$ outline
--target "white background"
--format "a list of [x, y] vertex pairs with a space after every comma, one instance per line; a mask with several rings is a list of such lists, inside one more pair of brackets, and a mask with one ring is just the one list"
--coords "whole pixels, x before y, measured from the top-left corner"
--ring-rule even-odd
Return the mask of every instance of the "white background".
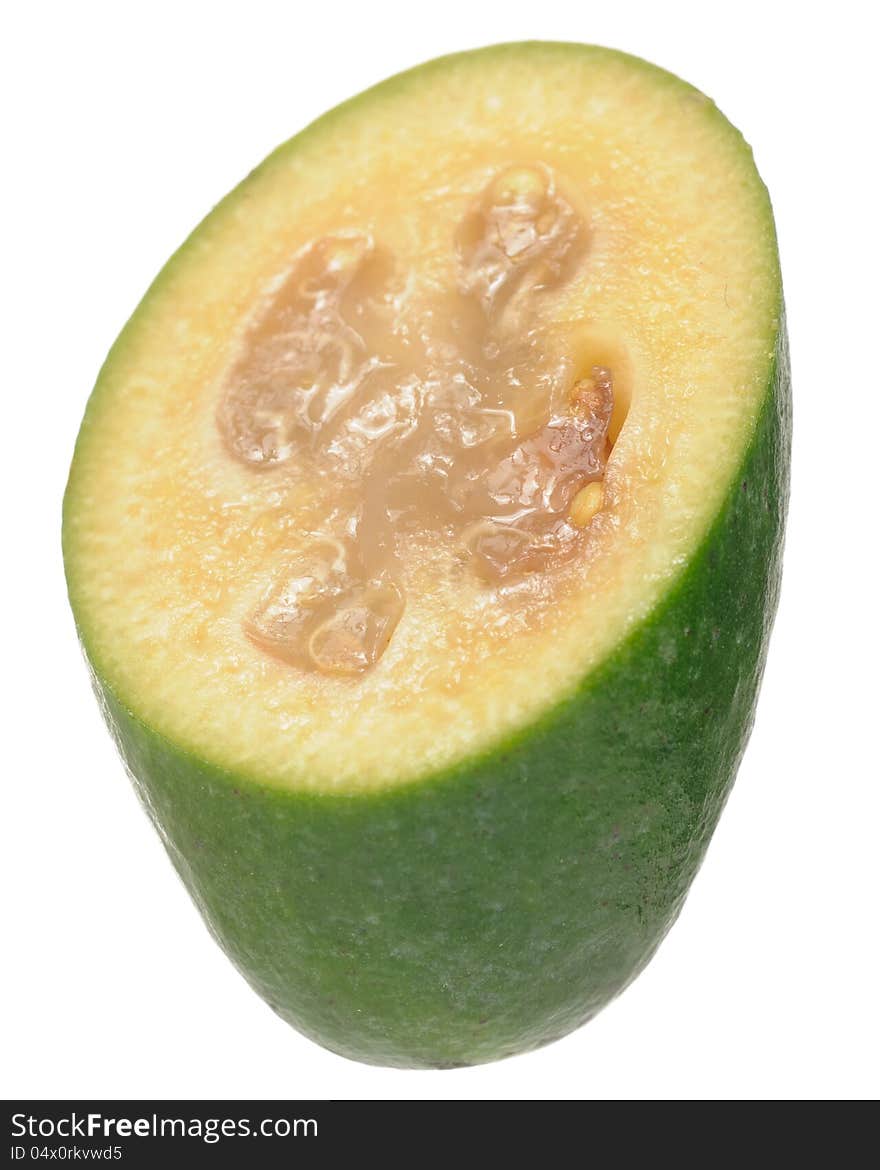
[[[878, 1092], [878, 659], [878, 309], [877, 63], [866, 4], [557, 3], [496, 3], [153, 3], [20, 5], [3, 30], [2, 346], [3, 754], [3, 1070], [5, 1095], [48, 1097], [720, 1097], [875, 1096]], [[325, 1052], [289, 1029], [250, 991], [208, 936], [131, 792], [90, 692], [64, 595], [59, 537], [60, 499], [80, 415], [102, 358], [157, 269], [213, 204], [271, 149], [327, 108], [387, 75], [445, 51], [532, 37], [600, 42], [652, 59], [706, 90], [749, 138], [775, 204], [790, 320], [795, 388], [794, 480], [783, 596], [754, 735], [735, 790], [680, 921], [639, 981], [587, 1028], [542, 1051], [491, 1066], [451, 1072], [407, 1072], [362, 1067]]]

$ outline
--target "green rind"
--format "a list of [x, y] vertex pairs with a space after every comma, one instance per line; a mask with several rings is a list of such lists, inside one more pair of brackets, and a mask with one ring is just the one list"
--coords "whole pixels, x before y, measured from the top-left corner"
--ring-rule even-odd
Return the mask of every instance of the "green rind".
[[704, 541], [663, 603], [576, 693], [542, 720], [490, 755], [419, 783], [378, 793], [342, 796], [304, 794], [257, 785], [187, 756], [143, 724], [97, 681], [105, 713], [128, 767], [176, 867], [218, 940], [247, 979], [279, 1014], [314, 1040], [351, 1058], [387, 1065], [446, 1067], [498, 1059], [549, 1042], [591, 1018], [642, 969], [678, 913], [720, 814], [748, 736], [777, 599], [788, 482], [790, 419], [789, 371], [784, 324], [780, 317], [776, 362], [756, 429], [727, 501]]

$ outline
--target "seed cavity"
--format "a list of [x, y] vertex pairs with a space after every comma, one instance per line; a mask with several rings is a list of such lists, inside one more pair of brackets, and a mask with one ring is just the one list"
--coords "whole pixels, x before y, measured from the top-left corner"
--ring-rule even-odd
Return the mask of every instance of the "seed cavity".
[[333, 676], [358, 676], [381, 660], [405, 611], [406, 549], [413, 542], [442, 543], [463, 557], [486, 589], [506, 585], [570, 560], [582, 546], [585, 529], [600, 508], [614, 402], [613, 370], [605, 363], [578, 369], [571, 351], [554, 340], [543, 323], [542, 299], [565, 289], [587, 264], [590, 231], [548, 167], [515, 165], [493, 176], [463, 215], [451, 244], [456, 262], [455, 284], [445, 290], [419, 280], [367, 232], [340, 233], [317, 240], [302, 250], [255, 317], [225, 381], [215, 420], [229, 456], [257, 472], [276, 470], [291, 462], [319, 480], [328, 502], [323, 531], [307, 539], [294, 559], [286, 554], [243, 627], [255, 646], [292, 666]]
[[217, 414], [218, 428], [231, 455], [253, 467], [270, 467], [288, 461], [297, 450], [313, 446], [359, 393], [373, 398], [379, 370], [388, 374], [396, 368], [396, 347], [393, 327], [397, 308], [393, 261], [367, 234], [329, 236], [308, 246], [297, 259], [292, 270], [250, 330], [243, 353], [232, 369]]
[[312, 630], [308, 642], [308, 656], [314, 667], [328, 674], [351, 675], [360, 673], [370, 667], [381, 657], [388, 645], [404, 608], [404, 597], [394, 582], [373, 582], [364, 587], [358, 587], [341, 597], [331, 613]]
[[358, 674], [373, 665], [385, 651], [404, 608], [404, 594], [394, 582], [380, 577], [364, 581], [363, 568], [349, 549], [334, 538], [318, 537], [296, 566], [283, 572], [274, 580], [247, 621], [244, 629], [253, 642], [275, 657], [299, 668], [340, 675]]
[[531, 308], [528, 298], [567, 279], [583, 257], [586, 246], [586, 225], [568, 202], [557, 193], [553, 172], [542, 166], [520, 166], [507, 169], [492, 180], [460, 226], [456, 241], [461, 268], [460, 286], [465, 295], [475, 298], [495, 327], [514, 327]]

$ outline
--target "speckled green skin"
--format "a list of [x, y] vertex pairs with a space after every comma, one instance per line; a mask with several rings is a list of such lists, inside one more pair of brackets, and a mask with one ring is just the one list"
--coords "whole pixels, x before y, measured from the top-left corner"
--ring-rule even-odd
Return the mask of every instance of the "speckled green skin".
[[175, 865], [218, 940], [251, 984], [282, 1017], [318, 1042], [351, 1058], [388, 1065], [446, 1067], [493, 1060], [549, 1042], [589, 1019], [629, 983], [650, 958], [682, 905], [723, 806], [749, 733], [777, 598], [788, 480], [789, 380], [784, 324], [780, 323], [777, 358], [752, 441], [726, 502], [706, 539], [660, 607], [571, 699], [484, 758], [423, 782], [371, 795], [315, 796], [259, 787], [189, 756], [145, 727], [96, 682], [110, 727]]

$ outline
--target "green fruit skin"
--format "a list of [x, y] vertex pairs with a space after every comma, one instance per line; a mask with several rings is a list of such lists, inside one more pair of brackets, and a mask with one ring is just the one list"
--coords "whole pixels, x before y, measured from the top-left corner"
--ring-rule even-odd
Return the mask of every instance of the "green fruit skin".
[[452, 1067], [494, 1060], [550, 1042], [590, 1019], [642, 970], [675, 919], [705, 852], [747, 742], [777, 600], [789, 469], [790, 385], [784, 318], [780, 315], [775, 362], [753, 435], [723, 507], [692, 558], [655, 610], [578, 690], [536, 723], [477, 759], [409, 785], [369, 794], [317, 795], [262, 786], [189, 755], [138, 720], [96, 676], [95, 682], [105, 715], [140, 794], [184, 882], [217, 939], [247, 980], [283, 1019], [324, 1046], [359, 1061], [405, 1067]]

